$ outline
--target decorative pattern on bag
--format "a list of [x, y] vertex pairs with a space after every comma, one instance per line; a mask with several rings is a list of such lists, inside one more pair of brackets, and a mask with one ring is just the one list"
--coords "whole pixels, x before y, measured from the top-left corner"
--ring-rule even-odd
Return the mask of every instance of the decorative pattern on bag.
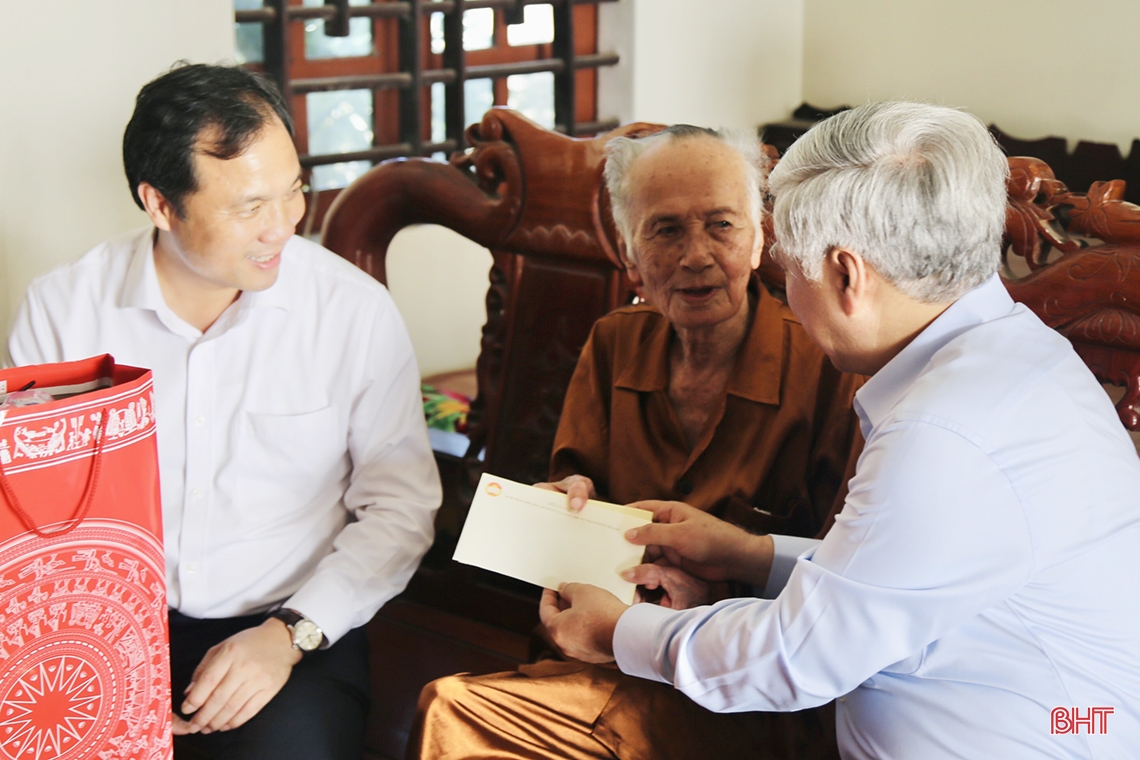
[[134, 392], [117, 399], [112, 396], [97, 408], [93, 406], [88, 410], [79, 408], [65, 418], [60, 418], [57, 411], [22, 416], [19, 424], [13, 425], [8, 429], [0, 428], [0, 463], [10, 475], [88, 454], [93, 441], [98, 439], [102, 425], [102, 405], [106, 405], [108, 418], [106, 428], [107, 443], [104, 450], [109, 451], [128, 445], [154, 432], [153, 393], [149, 391], [141, 398]]
[[167, 757], [170, 707], [163, 550], [155, 538], [135, 525], [115, 520], [90, 519], [66, 534], [41, 538], [26, 533], [0, 545], [0, 706], [0, 757], [4, 760], [80, 760], [85, 758], [159, 760]]

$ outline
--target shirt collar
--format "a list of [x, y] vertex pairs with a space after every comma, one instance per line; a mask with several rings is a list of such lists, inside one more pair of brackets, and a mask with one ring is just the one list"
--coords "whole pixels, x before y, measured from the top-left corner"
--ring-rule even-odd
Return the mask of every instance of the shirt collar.
[[[754, 272], [749, 283], [749, 297], [755, 304], [752, 321], [727, 384], [726, 393], [760, 403], [779, 404], [784, 361], [783, 322], [787, 317], [776, 298], [770, 295]], [[637, 357], [652, 357], [654, 361], [636, 361], [620, 369], [615, 383], [617, 387], [643, 392], [664, 391], [668, 388], [669, 368], [669, 349], [675, 334], [670, 322], [663, 317], [641, 344]]]
[[299, 257], [304, 255], [298, 242], [300, 238], [294, 234], [287, 242], [282, 251], [277, 280], [271, 287], [261, 291], [244, 291], [238, 301], [242, 308], [274, 308], [288, 311], [295, 300], [292, 296], [298, 284], [297, 261]]
[[857, 391], [853, 405], [859, 416], [864, 437], [869, 437], [871, 429], [881, 422], [919, 376], [936, 353], [959, 335], [980, 324], [1007, 315], [1015, 306], [999, 275], [995, 275], [962, 296], [941, 314]]
[[[162, 314], [170, 311], [161, 292], [154, 261], [154, 243], [157, 232], [154, 227], [150, 227], [137, 239], [119, 298], [119, 307], [148, 309]], [[298, 236], [293, 236], [284, 247], [277, 281], [265, 291], [243, 292], [236, 303], [238, 310], [267, 307], [288, 310], [293, 299], [289, 296], [296, 285], [295, 258], [301, 254], [296, 243]]]
[[149, 227], [140, 233], [134, 245], [126, 276], [120, 293], [119, 304], [120, 308], [138, 308], [160, 311], [166, 307], [157, 278], [153, 255], [156, 232], [155, 227]]

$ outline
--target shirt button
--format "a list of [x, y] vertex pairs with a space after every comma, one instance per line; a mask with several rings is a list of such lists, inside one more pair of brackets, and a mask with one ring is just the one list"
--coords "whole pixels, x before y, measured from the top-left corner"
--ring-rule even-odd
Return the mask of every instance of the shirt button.
[[692, 493], [694, 489], [693, 483], [687, 480], [681, 480], [675, 485], [676, 490], [681, 494], [686, 496]]
[[846, 697], [844, 696], [845, 697], [840, 697], [838, 701], [841, 703], [845, 703], [846, 701]]
[[201, 498], [202, 494], [200, 489], [194, 488], [196, 489], [192, 489], [190, 493], [191, 497], [196, 499]]
[[204, 416], [199, 415], [194, 418], [194, 424], [197, 426], [201, 426], [205, 424], [206, 420]]
[[198, 568], [195, 563], [191, 563], [186, 566], [186, 570], [187, 574], [192, 575], [196, 574]]

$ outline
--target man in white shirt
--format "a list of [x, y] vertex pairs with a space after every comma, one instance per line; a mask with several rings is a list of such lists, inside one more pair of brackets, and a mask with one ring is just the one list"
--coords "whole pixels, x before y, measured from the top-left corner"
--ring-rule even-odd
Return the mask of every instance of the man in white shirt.
[[629, 534], [693, 574], [750, 581], [772, 600], [734, 600], [682, 612], [645, 604], [627, 607], [596, 587], [574, 584], [545, 593], [541, 614], [554, 639], [569, 655], [590, 661], [615, 660], [623, 672], [670, 683], [713, 711], [796, 710], [837, 698], [837, 733], [844, 758], [1117, 758], [1134, 756], [1140, 735], [1140, 462], [1105, 393], [1066, 340], [1009, 297], [997, 275], [1005, 209], [1006, 161], [978, 119], [953, 109], [907, 103], [865, 105], [821, 123], [793, 145], [771, 176], [775, 229], [787, 275], [787, 299], [807, 330], [842, 370], [874, 375], [855, 396], [866, 442], [844, 509], [823, 542], [748, 534], [679, 503], [648, 502], [657, 523]]
[[154, 369], [171, 636], [174, 722], [178, 757], [275, 758], [360, 758], [369, 691], [365, 624], [379, 607], [402, 590], [431, 542], [440, 486], [421, 411], [418, 370], [406, 330], [386, 289], [352, 265], [293, 233], [304, 209], [299, 164], [285, 101], [267, 80], [236, 67], [181, 65], [142, 88], [123, 140], [124, 163], [132, 194], [154, 225], [111, 240], [31, 284], [10, 336], [9, 351], [15, 364], [63, 361], [109, 352], [121, 363]]

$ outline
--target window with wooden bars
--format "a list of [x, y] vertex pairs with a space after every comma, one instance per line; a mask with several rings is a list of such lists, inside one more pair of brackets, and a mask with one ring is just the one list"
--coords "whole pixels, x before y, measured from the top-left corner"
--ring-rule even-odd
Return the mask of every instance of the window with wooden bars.
[[317, 227], [336, 193], [378, 161], [393, 157], [444, 155], [466, 148], [463, 131], [493, 105], [509, 105], [545, 126], [572, 135], [589, 135], [614, 128], [616, 119], [600, 119], [597, 110], [597, 68], [617, 64], [618, 55], [598, 52], [598, 4], [615, 0], [234, 0], [238, 56], [246, 65], [274, 77], [290, 102], [296, 126], [296, 140], [310, 195], [308, 229]]

